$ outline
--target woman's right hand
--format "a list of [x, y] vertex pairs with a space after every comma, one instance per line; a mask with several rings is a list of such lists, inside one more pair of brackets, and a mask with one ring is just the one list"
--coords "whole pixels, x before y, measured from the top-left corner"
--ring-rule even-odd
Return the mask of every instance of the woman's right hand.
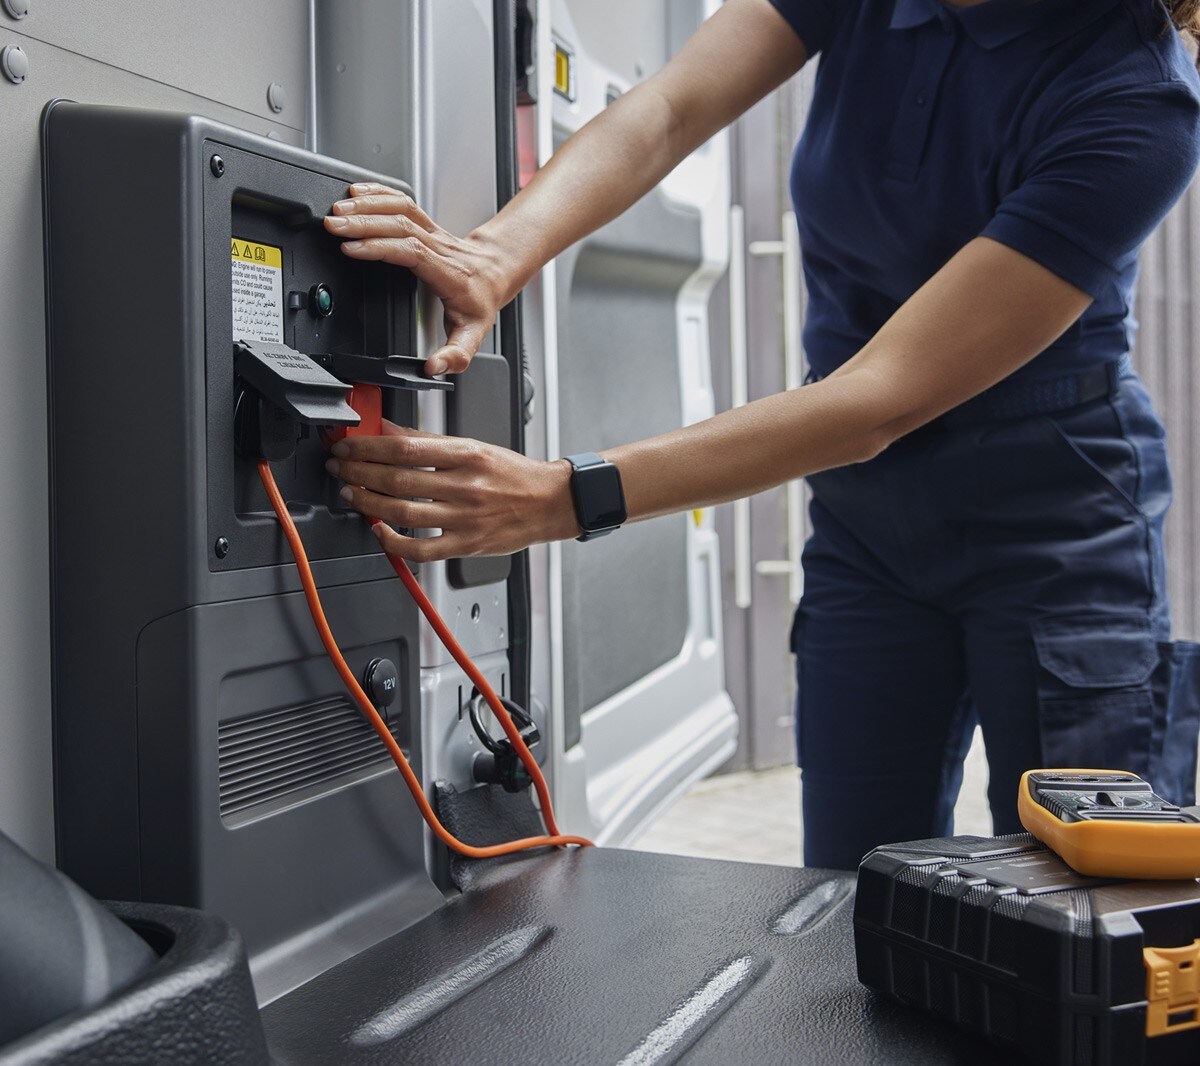
[[492, 327], [499, 310], [510, 299], [500, 257], [494, 247], [475, 235], [459, 238], [437, 225], [408, 195], [377, 183], [351, 184], [348, 198], [333, 205], [332, 214], [323, 220], [328, 232], [343, 239], [342, 253], [356, 259], [386, 262], [407, 268], [442, 301], [447, 341], [427, 359], [425, 369], [428, 374], [459, 373], [466, 369]]

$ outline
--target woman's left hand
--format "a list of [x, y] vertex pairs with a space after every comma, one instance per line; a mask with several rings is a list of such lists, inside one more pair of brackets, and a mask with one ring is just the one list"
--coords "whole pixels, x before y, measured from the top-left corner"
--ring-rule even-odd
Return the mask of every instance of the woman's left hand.
[[407, 194], [372, 182], [350, 185], [350, 197], [333, 205], [332, 214], [324, 219], [325, 230], [343, 239], [342, 252], [351, 258], [368, 261], [381, 261], [407, 268], [443, 302], [446, 340], [426, 361], [427, 374], [463, 373], [490, 331], [500, 308], [513, 296], [512, 281], [505, 277], [504, 264], [508, 256], [477, 232], [461, 239], [436, 224]]
[[[470, 556], [494, 556], [512, 553], [535, 543], [574, 537], [579, 535], [570, 494], [570, 465], [532, 459], [513, 451], [466, 438], [438, 436], [385, 423], [382, 437], [347, 437], [333, 447], [327, 470], [346, 484], [340, 495], [359, 512], [387, 523], [373, 527], [387, 553], [418, 562]], [[419, 538], [399, 535], [388, 526], [441, 530], [437, 536]]]

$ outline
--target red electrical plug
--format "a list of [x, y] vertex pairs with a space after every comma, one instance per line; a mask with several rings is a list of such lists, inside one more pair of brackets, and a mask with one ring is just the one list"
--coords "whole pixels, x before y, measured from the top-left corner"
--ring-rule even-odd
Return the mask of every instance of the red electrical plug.
[[354, 384], [347, 397], [347, 402], [360, 416], [359, 425], [350, 427], [326, 427], [322, 432], [322, 440], [327, 448], [348, 436], [382, 436], [382, 390], [380, 386], [359, 384]]

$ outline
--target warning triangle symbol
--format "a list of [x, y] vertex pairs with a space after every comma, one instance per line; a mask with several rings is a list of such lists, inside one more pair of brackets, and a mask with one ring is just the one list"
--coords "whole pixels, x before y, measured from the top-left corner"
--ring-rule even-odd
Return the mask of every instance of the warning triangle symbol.
[[231, 256], [237, 257], [241, 255], [237, 242], [234, 239], [231, 243]]
[[242, 254], [242, 258], [248, 259], [252, 260], [253, 258], [251, 251], [250, 243], [247, 243], [244, 247]]

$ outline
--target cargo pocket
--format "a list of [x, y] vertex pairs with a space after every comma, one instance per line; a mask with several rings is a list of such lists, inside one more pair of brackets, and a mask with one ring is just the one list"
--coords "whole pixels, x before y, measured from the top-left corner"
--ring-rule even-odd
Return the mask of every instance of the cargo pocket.
[[1042, 755], [1045, 767], [1121, 769], [1148, 776], [1156, 761], [1154, 692], [1150, 681], [1159, 662], [1158, 648], [1146, 616], [1094, 616], [1040, 619], [1031, 627], [1038, 665], [1037, 684]]
[[1198, 734], [1200, 730], [1200, 646], [1189, 641], [1159, 644], [1159, 663], [1152, 680], [1154, 695], [1157, 743], [1152, 756], [1149, 780], [1158, 794], [1179, 806], [1191, 805], [1195, 799]]

